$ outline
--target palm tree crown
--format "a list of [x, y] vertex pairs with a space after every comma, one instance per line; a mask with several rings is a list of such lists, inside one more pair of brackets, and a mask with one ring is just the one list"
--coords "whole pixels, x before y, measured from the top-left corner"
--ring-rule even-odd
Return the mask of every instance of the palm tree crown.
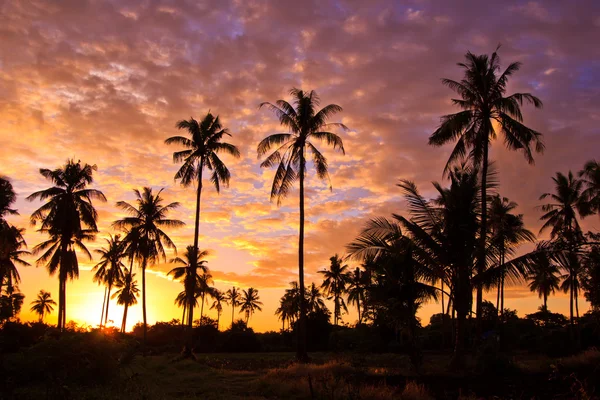
[[321, 286], [329, 297], [328, 298], [334, 300], [334, 325], [337, 325], [339, 319], [340, 319], [342, 310], [347, 311], [347, 307], [342, 296], [346, 291], [346, 287], [350, 280], [350, 274], [348, 265], [342, 264], [343, 261], [337, 254], [330, 258], [330, 264], [329, 268], [318, 272], [324, 276], [324, 280]]
[[32, 306], [30, 310], [35, 313], [38, 314], [40, 322], [43, 322], [44, 316], [51, 313], [55, 309], [52, 307], [56, 305], [56, 303], [51, 297], [50, 293], [43, 290], [40, 290], [36, 299], [31, 302]]
[[261, 307], [263, 304], [260, 300], [257, 290], [251, 287], [248, 289], [243, 291], [243, 295], [242, 295], [240, 312], [244, 312], [246, 317], [246, 324], [248, 324], [250, 317], [257, 311], [262, 311]]

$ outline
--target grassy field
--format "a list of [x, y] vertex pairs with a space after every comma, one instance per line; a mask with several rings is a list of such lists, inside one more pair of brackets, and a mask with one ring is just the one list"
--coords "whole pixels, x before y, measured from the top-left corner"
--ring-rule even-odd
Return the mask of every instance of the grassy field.
[[120, 366], [117, 376], [102, 384], [72, 385], [64, 382], [21, 386], [14, 389], [8, 398], [23, 399], [227, 399], [405, 399], [504, 399], [595, 398], [595, 382], [589, 382], [595, 375], [587, 377], [586, 373], [600, 368], [600, 352], [592, 350], [580, 355], [560, 360], [522, 355], [513, 356], [509, 368], [495, 373], [481, 374], [474, 359], [466, 372], [458, 373], [447, 369], [448, 355], [425, 354], [424, 368], [418, 373], [411, 368], [407, 357], [393, 354], [365, 355], [311, 354], [313, 364], [303, 365], [293, 363], [293, 353], [211, 354], [199, 354], [196, 360], [179, 360], [177, 354], [157, 355], [144, 357], [137, 355], [125, 365]]

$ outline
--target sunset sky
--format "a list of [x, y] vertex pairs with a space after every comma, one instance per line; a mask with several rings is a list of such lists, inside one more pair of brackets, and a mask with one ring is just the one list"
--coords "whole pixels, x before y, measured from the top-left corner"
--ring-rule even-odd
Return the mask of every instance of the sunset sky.
[[[193, 241], [195, 196], [193, 188], [182, 188], [173, 178], [178, 166], [171, 161], [176, 146], [166, 146], [163, 140], [178, 133], [174, 125], [179, 119], [202, 118], [209, 110], [220, 117], [233, 136], [227, 140], [240, 148], [241, 159], [223, 157], [232, 174], [231, 185], [218, 195], [208, 184], [203, 194], [199, 246], [212, 252], [209, 263], [217, 287], [224, 290], [232, 286], [257, 288], [265, 307], [249, 321], [257, 331], [280, 329], [281, 324], [273, 314], [285, 287], [297, 277], [298, 191], [294, 191], [280, 207], [268, 200], [274, 170], [260, 170], [255, 145], [267, 135], [281, 131], [275, 116], [258, 108], [259, 102], [289, 99], [289, 88], [316, 89], [324, 104], [337, 103], [345, 109], [336, 120], [351, 128], [342, 134], [346, 151], [345, 157], [322, 146], [329, 160], [333, 192], [311, 172], [307, 182], [306, 282], [322, 283], [316, 271], [328, 265], [330, 256], [341, 253], [370, 217], [402, 213], [405, 207], [397, 184], [400, 179], [413, 179], [425, 195], [433, 195], [431, 181], [440, 181], [451, 147], [434, 148], [427, 145], [428, 136], [439, 126], [439, 116], [455, 111], [450, 101], [453, 93], [441, 84], [441, 78], [461, 79], [463, 71], [456, 65], [467, 51], [491, 54], [499, 43], [503, 67], [516, 60], [524, 65], [510, 82], [509, 91], [532, 92], [545, 102], [542, 110], [524, 107], [525, 124], [543, 133], [547, 149], [530, 167], [521, 154], [504, 151], [502, 141], [492, 143], [491, 158], [497, 162], [502, 195], [516, 201], [529, 229], [539, 231], [539, 195], [552, 189], [551, 176], [557, 171], [579, 170], [585, 161], [600, 157], [600, 1], [569, 2], [395, 1], [324, 0], [290, 1], [223, 0], [178, 1], [4, 0], [0, 2], [0, 174], [10, 178], [17, 193], [20, 216], [8, 218], [11, 223], [27, 229], [26, 238], [30, 249], [45, 238], [29, 225], [30, 213], [41, 205], [24, 200], [30, 193], [51, 186], [38, 172], [39, 168], [57, 168], [70, 158], [99, 166], [93, 187], [103, 191], [109, 202], [98, 203], [100, 235], [90, 249], [101, 247], [113, 221], [123, 216], [114, 205], [118, 200], [134, 200], [132, 189], [147, 186], [164, 189], [164, 199], [182, 203], [173, 216], [187, 222], [185, 228], [168, 231], [181, 252]], [[103, 289], [92, 282], [90, 270], [94, 263], [81, 256], [81, 278], [67, 285], [67, 319], [94, 325], [99, 323]], [[172, 265], [160, 264], [148, 270], [148, 322], [182, 317], [172, 301], [183, 286], [165, 277]], [[21, 268], [21, 290], [26, 296], [21, 318], [33, 319], [28, 306], [40, 289], [49, 290], [58, 301], [58, 278], [49, 276], [44, 266]], [[518, 310], [520, 317], [535, 310], [542, 302], [524, 286], [507, 288], [506, 306]], [[567, 313], [568, 298], [563, 294], [549, 299], [549, 309]], [[418, 313], [425, 325], [440, 306], [431, 302]], [[128, 327], [141, 320], [141, 304], [129, 310]], [[119, 326], [123, 309], [112, 302], [109, 317]], [[584, 229], [600, 230], [599, 217], [587, 217]], [[357, 316], [353, 310], [343, 321], [354, 323]], [[226, 306], [222, 320], [230, 321], [231, 309]], [[579, 311], [588, 310], [582, 298]], [[56, 323], [56, 311], [48, 321]]]

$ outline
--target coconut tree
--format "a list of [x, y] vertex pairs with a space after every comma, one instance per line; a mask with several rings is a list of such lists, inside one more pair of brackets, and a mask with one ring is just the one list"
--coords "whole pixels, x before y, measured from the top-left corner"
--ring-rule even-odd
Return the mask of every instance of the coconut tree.
[[504, 290], [507, 264], [505, 263], [507, 255], [514, 254], [514, 249], [519, 245], [525, 242], [533, 242], [536, 236], [530, 231], [524, 227], [523, 215], [510, 213], [519, 205], [507, 198], [496, 195], [491, 200], [489, 212], [489, 220], [491, 235], [491, 245], [494, 246], [498, 254], [498, 266], [501, 272], [498, 284], [498, 296], [497, 307], [502, 317], [504, 312]]
[[56, 303], [51, 297], [51, 293], [47, 292], [41, 289], [35, 300], [31, 302], [32, 308], [29, 310], [35, 313], [39, 316], [39, 323], [43, 322], [44, 316], [51, 313], [54, 309]]
[[225, 295], [226, 301], [232, 308], [232, 325], [231, 325], [233, 328], [234, 320], [235, 308], [241, 304], [241, 297], [242, 295], [239, 289], [238, 290], [235, 286], [231, 288], [233, 289], [228, 289]]
[[543, 309], [547, 311], [547, 300], [549, 295], [554, 293], [559, 287], [560, 278], [559, 277], [559, 268], [556, 264], [552, 262], [551, 258], [546, 256], [547, 257], [539, 257], [528, 277], [529, 281], [529, 287], [532, 292], [536, 292], [540, 298], [543, 298]]
[[368, 274], [364, 271], [357, 267], [349, 276], [347, 292], [348, 296], [348, 304], [356, 304], [358, 315], [358, 320], [357, 325], [362, 323], [363, 316], [361, 313], [361, 305], [365, 305], [368, 285]]
[[175, 219], [168, 219], [167, 214], [179, 206], [178, 201], [163, 206], [162, 189], [155, 194], [150, 187], [144, 187], [141, 192], [135, 188], [136, 202], [135, 206], [124, 201], [118, 201], [117, 206], [130, 215], [113, 223], [113, 227], [124, 230], [129, 230], [125, 240], [128, 245], [127, 252], [137, 258], [142, 271], [142, 299], [144, 342], [146, 345], [147, 331], [146, 298], [146, 285], [145, 276], [146, 268], [161, 259], [166, 262], [165, 246], [176, 251], [176, 246], [163, 229], [180, 227], [184, 225], [182, 221]]
[[206, 250], [198, 252], [196, 247], [192, 246], [187, 246], [186, 251], [183, 258], [177, 257], [169, 261], [172, 263], [182, 264], [182, 266], [174, 268], [167, 274], [182, 282], [184, 286], [183, 296], [185, 297], [184, 310], [184, 314], [187, 310], [187, 325], [189, 330], [192, 330], [193, 318], [193, 308], [197, 305], [196, 294], [201, 278], [199, 271], [203, 274], [208, 272], [207, 261], [205, 259], [210, 253]]
[[585, 164], [583, 169], [579, 173], [580, 178], [583, 182], [585, 189], [582, 193], [582, 197], [587, 204], [586, 214], [592, 213], [596, 213], [600, 214], [600, 163], [595, 160], [590, 160]]
[[49, 235], [50, 239], [39, 244], [33, 249], [34, 254], [41, 254], [37, 261], [38, 264], [45, 264], [50, 274], [54, 275], [58, 271], [59, 282], [58, 327], [61, 331], [65, 329], [66, 319], [66, 281], [78, 277], [79, 271], [76, 249], [84, 253], [91, 260], [91, 255], [85, 246], [83, 242], [93, 240], [97, 231], [96, 221], [98, 216], [92, 200], [106, 201], [104, 194], [98, 190], [87, 188], [93, 181], [93, 172], [97, 170], [96, 166], [68, 160], [65, 165], [54, 170], [40, 169], [40, 174], [55, 185], [45, 190], [35, 192], [26, 199], [30, 201], [36, 200], [47, 201], [31, 215], [32, 224], [41, 223], [38, 231]]
[[222, 305], [226, 300], [226, 294], [221, 291], [217, 289], [213, 289], [212, 296], [214, 300], [210, 308], [211, 310], [213, 309], [217, 311], [217, 330], [219, 327], [219, 323], [221, 314], [223, 310], [223, 305]]
[[307, 311], [309, 313], [316, 313], [320, 311], [327, 310], [324, 300], [323, 295], [318, 287], [313, 282], [308, 288], [306, 295], [306, 299]]
[[[318, 110], [320, 99], [314, 91], [307, 92], [294, 88], [289, 93], [294, 99], [292, 104], [284, 100], [279, 100], [274, 104], [266, 102], [261, 103], [260, 107], [266, 107], [276, 115], [280, 123], [288, 132], [272, 134], [261, 141], [257, 148], [258, 158], [262, 157], [274, 149], [261, 163], [261, 167], [266, 168], [277, 166], [271, 190], [271, 200], [277, 199], [278, 205], [289, 193], [295, 182], [299, 180], [299, 243], [298, 247], [299, 261], [299, 282], [300, 298], [304, 299], [305, 295], [304, 272], [304, 221], [305, 217], [304, 196], [304, 183], [307, 167], [307, 153], [310, 153], [318, 178], [329, 180], [327, 159], [315, 146], [315, 141], [323, 142], [344, 153], [343, 140], [336, 134], [328, 131], [332, 128], [339, 127], [347, 129], [344, 124], [327, 122], [330, 117], [342, 111], [341, 107], [335, 104], [330, 104]], [[304, 302], [300, 303], [299, 337], [296, 357], [300, 360], [307, 360], [306, 345], [306, 311]]]
[[202, 323], [203, 311], [205, 302], [206, 302], [207, 298], [206, 296], [212, 297], [215, 289], [211, 285], [213, 282], [211, 273], [207, 271], [199, 276], [198, 283], [196, 289], [195, 296], [201, 298], [200, 303], [201, 301], [200, 308], [201, 306], [200, 312], [201, 312], [199, 321]]
[[263, 304], [260, 300], [257, 290], [251, 287], [248, 290], [244, 290], [241, 298], [241, 302], [240, 313], [244, 312], [246, 319], [245, 321], [247, 325], [251, 316], [257, 311], [262, 311], [261, 307]]
[[126, 330], [126, 326], [128, 310], [129, 307], [137, 304], [137, 298], [139, 295], [139, 290], [137, 286], [137, 282], [135, 278], [136, 273], [132, 273], [125, 267], [122, 281], [117, 282], [116, 286], [118, 289], [111, 297], [117, 299], [117, 305], [124, 305], [124, 310], [121, 328], [123, 334]]
[[0, 176], [0, 228], [7, 223], [5, 220], [6, 215], [18, 215], [17, 210], [11, 208], [12, 204], [16, 201], [16, 194], [10, 181], [8, 178]]
[[349, 267], [343, 263], [343, 260], [337, 254], [330, 258], [330, 263], [329, 268], [318, 272], [323, 275], [324, 280], [321, 286], [328, 298], [334, 300], [334, 325], [337, 326], [340, 318], [342, 310], [346, 312], [348, 311], [347, 307], [342, 296], [346, 293], [347, 286], [350, 280], [350, 276]]
[[[542, 134], [524, 125], [521, 109], [523, 102], [527, 102], [538, 108], [542, 108], [542, 102], [530, 93], [515, 93], [506, 97], [507, 84], [510, 77], [521, 68], [521, 62], [513, 62], [500, 74], [500, 59], [496, 50], [492, 55], [476, 55], [470, 52], [465, 55], [465, 62], [457, 64], [464, 69], [464, 78], [460, 81], [443, 78], [442, 83], [458, 94], [460, 98], [452, 99], [452, 103], [460, 108], [460, 112], [443, 116], [439, 127], [429, 138], [429, 145], [440, 146], [450, 142], [456, 142], [445, 169], [448, 173], [452, 164], [468, 156], [481, 172], [481, 215], [477, 272], [482, 274], [486, 267], [487, 215], [487, 187], [486, 182], [490, 144], [502, 132], [505, 146], [510, 150], [521, 150], [529, 164], [534, 162], [533, 151], [543, 152]], [[477, 287], [477, 318], [480, 319], [483, 296], [483, 287], [480, 283]]]
[[102, 313], [104, 316], [104, 321], [101, 320], [100, 327], [102, 327], [102, 323], [106, 324], [108, 320], [108, 315], [111, 292], [114, 285], [119, 281], [123, 279], [123, 271], [126, 267], [122, 261], [126, 256], [126, 243], [120, 240], [120, 235], [113, 236], [109, 234], [109, 238], [105, 240], [108, 245], [104, 248], [94, 250], [100, 257], [100, 262], [95, 265], [92, 269], [94, 273], [94, 281], [104, 285], [106, 287]]
[[11, 286], [16, 285], [20, 283], [20, 275], [18, 270], [18, 266], [30, 266], [30, 264], [21, 258], [31, 253], [23, 249], [26, 245], [23, 235], [26, 230], [7, 225], [0, 226], [0, 294], [4, 285]]

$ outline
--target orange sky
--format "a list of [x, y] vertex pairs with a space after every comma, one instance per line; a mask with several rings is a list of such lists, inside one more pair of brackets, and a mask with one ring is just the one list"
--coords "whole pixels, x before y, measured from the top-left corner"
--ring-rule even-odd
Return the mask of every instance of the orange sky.
[[[209, 109], [220, 116], [243, 156], [238, 160], [224, 158], [232, 173], [231, 186], [218, 195], [211, 187], [203, 192], [200, 247], [213, 250], [209, 263], [217, 287], [224, 289], [234, 286], [258, 288], [265, 309], [254, 316], [249, 324], [260, 332], [281, 327], [273, 313], [287, 283], [297, 278], [297, 192], [293, 192], [280, 208], [268, 201], [273, 171], [259, 169], [255, 146], [262, 137], [280, 130], [275, 118], [257, 104], [285, 97], [292, 86], [318, 90], [324, 104], [337, 103], [345, 108], [338, 120], [352, 129], [343, 135], [346, 157], [326, 150], [334, 191], [312, 174], [308, 177], [306, 253], [307, 282], [321, 283], [317, 271], [354, 238], [368, 218], [402, 212], [404, 207], [396, 182], [400, 179], [413, 179], [425, 195], [434, 194], [430, 181], [439, 180], [451, 147], [430, 148], [426, 139], [439, 124], [439, 116], [453, 111], [450, 91], [439, 83], [441, 77], [460, 78], [461, 71], [455, 64], [467, 50], [490, 53], [500, 42], [503, 65], [519, 60], [525, 64], [509, 85], [509, 91], [531, 91], [544, 101], [544, 110], [523, 109], [527, 124], [544, 133], [548, 151], [530, 167], [519, 153], [507, 153], [497, 141], [490, 152], [500, 171], [501, 193], [519, 203], [528, 227], [536, 232], [540, 228], [539, 194], [551, 190], [551, 176], [557, 171], [578, 170], [586, 160], [599, 156], [600, 50], [583, 44], [594, 43], [600, 35], [600, 14], [598, 2], [552, 3], [508, 1], [492, 16], [483, 2], [387, 1], [360, 2], [345, 0], [294, 2], [232, 1], [180, 2], [84, 1], [9, 1], [0, 4], [0, 174], [10, 177], [18, 194], [19, 217], [10, 217], [10, 223], [27, 228], [26, 239], [31, 248], [43, 239], [28, 223], [29, 214], [40, 205], [24, 201], [26, 196], [49, 185], [38, 173], [39, 168], [55, 168], [71, 158], [99, 166], [93, 186], [106, 194], [108, 203], [98, 203], [100, 235], [90, 249], [101, 246], [112, 222], [121, 216], [114, 203], [133, 199], [132, 188], [165, 188], [164, 199], [182, 203], [173, 216], [187, 222], [187, 226], [168, 232], [182, 251], [193, 239], [194, 191], [182, 188], [172, 179], [178, 167], [170, 161], [174, 148], [162, 144], [165, 138], [176, 134], [175, 121], [193, 116], [200, 119]], [[103, 289], [92, 283], [89, 270], [94, 263], [83, 260], [80, 279], [67, 285], [67, 319], [98, 325]], [[170, 265], [157, 265], [148, 275], [148, 322], [182, 317], [172, 301], [182, 286], [164, 277]], [[26, 299], [22, 319], [32, 319], [28, 306], [40, 289], [50, 290], [57, 299], [57, 278], [49, 278], [43, 266], [21, 269]], [[520, 316], [534, 311], [542, 303], [524, 287], [509, 288], [506, 307], [518, 309]], [[566, 313], [569, 299], [562, 295], [548, 300], [550, 309]], [[429, 303], [419, 313], [425, 323], [440, 306]], [[141, 320], [141, 306], [130, 309], [128, 327]], [[122, 308], [112, 304], [109, 318], [120, 324]], [[584, 221], [584, 228], [598, 230], [600, 221], [594, 216]], [[355, 322], [354, 311], [343, 320]], [[230, 319], [230, 308], [225, 308], [225, 321]], [[588, 309], [582, 298], [580, 312]]]

